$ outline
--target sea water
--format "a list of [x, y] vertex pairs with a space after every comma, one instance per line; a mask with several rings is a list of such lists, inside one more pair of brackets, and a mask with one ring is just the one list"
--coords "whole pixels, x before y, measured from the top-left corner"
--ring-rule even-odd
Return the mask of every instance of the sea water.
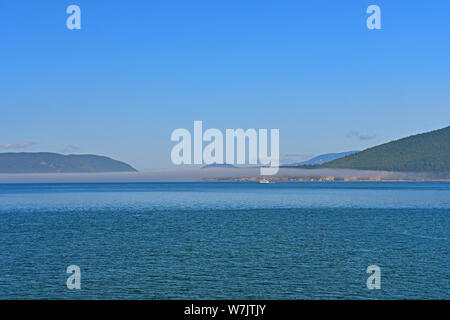
[[[384, 182], [286, 183], [263, 184], [253, 183], [210, 183], [49, 184], [0, 184], [0, 299], [450, 299], [450, 183], [388, 183]], [[79, 266], [81, 273], [81, 290], [68, 290], [66, 268], [71, 265]], [[368, 290], [366, 268], [376, 264], [381, 270], [381, 289]]]

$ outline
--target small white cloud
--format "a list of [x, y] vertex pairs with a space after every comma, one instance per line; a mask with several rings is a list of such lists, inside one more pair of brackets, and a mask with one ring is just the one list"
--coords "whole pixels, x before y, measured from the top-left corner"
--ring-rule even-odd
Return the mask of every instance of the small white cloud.
[[7, 143], [9, 144], [0, 145], [0, 149], [21, 149], [29, 147], [34, 145], [38, 143], [30, 141], [24, 141], [26, 142], [14, 143]]
[[367, 134], [361, 134], [357, 131], [351, 131], [348, 135], [347, 133], [347, 137], [356, 137], [360, 139], [361, 140], [370, 140], [376, 138], [377, 135], [375, 134], [371, 135]]
[[361, 135], [358, 137], [362, 140], [370, 140], [375, 138], [377, 136], [375, 135]]

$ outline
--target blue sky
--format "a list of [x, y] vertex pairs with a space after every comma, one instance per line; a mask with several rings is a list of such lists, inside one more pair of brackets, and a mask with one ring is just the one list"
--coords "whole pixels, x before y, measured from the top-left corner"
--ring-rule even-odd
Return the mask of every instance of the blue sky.
[[[271, 1], [32, 1], [1, 1], [0, 9], [0, 152], [42, 151], [101, 154], [125, 161], [140, 169], [170, 169], [171, 132], [178, 127], [192, 130], [193, 120], [203, 120], [204, 128], [280, 128], [280, 155], [299, 158], [325, 153], [362, 149], [405, 136], [448, 126], [450, 117], [450, 1]], [[66, 7], [71, 4], [80, 5], [82, 15], [82, 30], [66, 29]], [[367, 30], [365, 10], [371, 3], [381, 7], [382, 30]]]

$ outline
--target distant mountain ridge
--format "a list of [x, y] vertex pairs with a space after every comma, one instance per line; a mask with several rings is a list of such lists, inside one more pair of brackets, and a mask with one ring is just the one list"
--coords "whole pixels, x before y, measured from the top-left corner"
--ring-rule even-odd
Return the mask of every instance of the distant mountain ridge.
[[64, 155], [55, 153], [45, 152], [29, 153], [31, 152], [22, 152], [20, 153], [0, 153], [0, 173], [88, 173], [111, 172], [132, 172], [138, 171], [131, 166], [123, 162], [112, 159], [104, 156], [92, 155]]
[[366, 170], [377, 170], [413, 172], [450, 172], [450, 126], [438, 130], [414, 135], [373, 147], [362, 151], [324, 164], [319, 166], [321, 168], [342, 168]]
[[359, 152], [358, 150], [352, 150], [354, 151], [350, 151], [338, 153], [330, 153], [319, 155], [308, 160], [291, 164], [286, 165], [288, 166], [295, 166], [314, 165], [318, 165], [338, 159], [349, 155], [352, 154]]

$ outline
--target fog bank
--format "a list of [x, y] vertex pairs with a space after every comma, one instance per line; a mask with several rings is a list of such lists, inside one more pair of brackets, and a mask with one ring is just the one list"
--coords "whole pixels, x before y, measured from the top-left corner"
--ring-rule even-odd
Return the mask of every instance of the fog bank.
[[[58, 173], [36, 174], [0, 174], [0, 183], [76, 183], [139, 182], [198, 182], [207, 179], [248, 178], [260, 176], [260, 168], [209, 168], [207, 169], [173, 170], [174, 171], [134, 172], [106, 173]], [[281, 168], [276, 176], [281, 177], [328, 177], [345, 178], [356, 177], [360, 178], [403, 179], [417, 179], [450, 178], [450, 174], [415, 173], [363, 170], [339, 169], [307, 169]]]

